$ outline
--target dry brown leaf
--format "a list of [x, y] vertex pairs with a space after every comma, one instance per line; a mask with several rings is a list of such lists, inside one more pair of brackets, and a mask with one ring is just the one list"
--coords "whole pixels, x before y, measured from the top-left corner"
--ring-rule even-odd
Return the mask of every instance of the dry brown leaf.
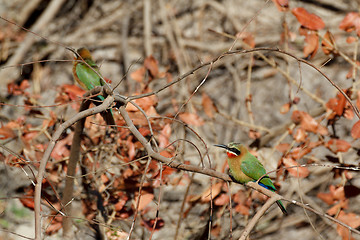
[[342, 200], [340, 201], [325, 212], [330, 215], [336, 215], [339, 211], [343, 209], [347, 209], [348, 207], [348, 202], [349, 202], [347, 198], [346, 200]]
[[289, 1], [287, 0], [272, 0], [275, 5], [276, 6], [278, 10], [283, 12], [288, 10], [289, 8]]
[[305, 44], [303, 51], [305, 59], [306, 58], [310, 58], [310, 59], [314, 57], [317, 52], [319, 45], [319, 38], [317, 34], [315, 33], [307, 33], [309, 34], [305, 35], [305, 39], [306, 45]]
[[229, 203], [230, 198], [228, 194], [224, 193], [221, 193], [223, 194], [219, 194], [221, 195], [217, 197], [214, 201], [214, 205], [219, 206], [223, 206]]
[[189, 113], [185, 112], [186, 113], [180, 113], [179, 116], [180, 119], [187, 124], [195, 126], [202, 126], [204, 123], [204, 121], [197, 115], [193, 113]]
[[8, 126], [7, 125], [0, 128], [0, 139], [4, 139], [16, 137], [16, 135], [14, 131]]
[[282, 143], [276, 146], [276, 148], [277, 150], [284, 154], [285, 153], [289, 151], [290, 149], [290, 144], [288, 143]]
[[327, 55], [334, 52], [335, 50], [335, 40], [332, 34], [328, 31], [327, 31], [324, 36], [321, 44], [323, 52]]
[[171, 127], [169, 123], [165, 125], [161, 131], [158, 138], [159, 144], [159, 148], [164, 148], [168, 146], [169, 144], [169, 139], [171, 135]]
[[358, 36], [360, 36], [360, 17], [359, 13], [355, 12], [349, 12], [342, 21], [339, 26], [339, 28], [347, 32], [351, 32], [351, 31], [355, 30]]
[[205, 113], [208, 117], [213, 119], [214, 117], [214, 113], [218, 112], [218, 111], [215, 105], [209, 96], [204, 92], [202, 95], [202, 103], [203, 109]]
[[302, 128], [301, 127], [297, 129], [293, 135], [294, 140], [297, 142], [305, 142], [305, 141], [307, 137], [306, 131]]
[[[140, 211], [142, 210], [153, 200], [154, 196], [152, 193], [145, 193], [147, 192], [143, 193], [142, 194], [140, 198], [140, 201], [138, 209]], [[138, 196], [136, 196], [135, 199], [133, 207], [136, 208], [136, 205], [138, 200]]]
[[283, 107], [280, 108], [280, 112], [281, 114], [285, 114], [285, 113], [289, 112], [291, 105], [291, 103], [287, 103], [281, 106]]
[[326, 147], [330, 150], [335, 153], [340, 152], [346, 152], [350, 149], [351, 145], [351, 144], [344, 140], [338, 139], [331, 139], [326, 143]]
[[300, 24], [306, 28], [310, 29], [311, 30], [319, 30], [324, 28], [326, 26], [325, 25], [322, 19], [316, 15], [308, 12], [303, 8], [300, 7], [292, 9], [292, 13], [297, 19]]
[[300, 126], [306, 131], [317, 133], [324, 135], [328, 134], [328, 129], [318, 123], [315, 119], [311, 117], [308, 113], [301, 111], [295, 110], [297, 111], [294, 111], [291, 118], [292, 120], [295, 124], [299, 124], [300, 122]]
[[146, 70], [145, 67], [143, 67], [139, 68], [139, 69], [135, 71], [130, 74], [130, 77], [136, 81], [136, 82], [140, 82], [141, 83], [144, 79], [145, 74]]
[[317, 194], [317, 197], [329, 205], [331, 205], [335, 203], [335, 201], [332, 193], [331, 192], [325, 193], [323, 193], [321, 192]]
[[[307, 167], [293, 167], [296, 166], [300, 166], [300, 164], [299, 164], [294, 160], [291, 158], [285, 157], [282, 159], [284, 166], [288, 169], [286, 169], [292, 176], [297, 177], [304, 178], [308, 176], [309, 175], [309, 171]], [[290, 168], [291, 167], [293, 168]]]
[[351, 130], [351, 136], [355, 139], [356, 139], [360, 138], [360, 121], [357, 121], [353, 126]]
[[[210, 202], [211, 198], [211, 196], [213, 200], [221, 191], [222, 186], [223, 184], [222, 182], [218, 182], [218, 183], [212, 185], [212, 187], [210, 187], [204, 191], [201, 195], [201, 202], [206, 203], [206, 202]], [[210, 197], [210, 193], [211, 191], [211, 195]]]
[[144, 61], [144, 67], [149, 70], [150, 73], [153, 78], [156, 78], [159, 74], [158, 61], [152, 56], [147, 57]]
[[[353, 213], [348, 213], [347, 215], [344, 211], [340, 211], [339, 215], [338, 215], [337, 219], [353, 228], [356, 228], [360, 226], [360, 217], [357, 215]], [[349, 229], [338, 224], [337, 226], [337, 230], [338, 234], [342, 237], [343, 240], [349, 240], [349, 239], [353, 240], [355, 238], [351, 237]]]

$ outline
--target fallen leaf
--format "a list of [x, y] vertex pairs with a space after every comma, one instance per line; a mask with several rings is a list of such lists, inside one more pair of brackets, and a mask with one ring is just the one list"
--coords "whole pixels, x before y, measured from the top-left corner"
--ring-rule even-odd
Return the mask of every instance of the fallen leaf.
[[275, 5], [276, 6], [278, 10], [283, 12], [288, 10], [289, 8], [289, 1], [287, 0], [272, 0]]
[[358, 36], [360, 36], [360, 18], [359, 13], [355, 12], [349, 12], [342, 21], [339, 26], [339, 28], [347, 32], [350, 32], [355, 30]]
[[[138, 207], [138, 211], [141, 211], [142, 210], [153, 200], [154, 196], [152, 193], [148, 193], [144, 192], [146, 193], [142, 193], [140, 198], [140, 202]], [[138, 196], [135, 196], [135, 199], [133, 207], [136, 208], [136, 205], [138, 200]]]
[[351, 145], [351, 144], [344, 140], [338, 139], [330, 139], [325, 145], [328, 149], [335, 153], [340, 152], [346, 152], [350, 149]]
[[302, 128], [298, 128], [293, 135], [294, 140], [297, 142], [305, 142], [305, 141], [307, 137], [306, 131]]
[[349, 45], [350, 44], [354, 42], [357, 41], [357, 38], [352, 36], [348, 36], [350, 37], [347, 37], [346, 41]]
[[202, 103], [203, 109], [205, 113], [209, 118], [213, 119], [214, 117], [214, 113], [218, 112], [218, 110], [213, 102], [209, 96], [204, 92], [202, 95]]
[[326, 26], [325, 25], [322, 19], [316, 15], [308, 12], [303, 8], [300, 7], [292, 9], [292, 13], [297, 19], [300, 24], [305, 27], [311, 30], [319, 30], [324, 28]]
[[216, 197], [214, 201], [214, 205], [219, 206], [223, 206], [229, 203], [230, 198], [228, 194], [224, 193], [220, 194], [220, 196]]
[[360, 138], [360, 120], [356, 122], [353, 126], [351, 130], [351, 136], [355, 139], [356, 139]]
[[63, 84], [61, 87], [61, 92], [63, 92], [67, 94], [69, 96], [70, 100], [77, 100], [81, 97], [87, 92], [78, 86], [73, 84]]
[[296, 110], [293, 113], [291, 118], [292, 120], [295, 124], [299, 124], [300, 122], [300, 126], [306, 131], [312, 132], [314, 133], [318, 133], [322, 135], [324, 135], [328, 134], [328, 132], [327, 128], [326, 128], [318, 123], [318, 122], [307, 113], [302, 111]]
[[206, 203], [206, 202], [210, 202], [210, 200], [215, 198], [221, 191], [221, 190], [223, 183], [221, 182], [217, 182], [219, 183], [214, 184], [203, 192], [202, 194], [201, 192], [201, 202]]
[[314, 57], [317, 52], [319, 45], [319, 38], [317, 34], [315, 33], [308, 33], [310, 34], [306, 34], [305, 39], [305, 43], [306, 43], [303, 50], [304, 56], [306, 58], [310, 58], [310, 59]]
[[307, 167], [293, 167], [296, 166], [300, 166], [300, 164], [299, 164], [294, 160], [291, 158], [286, 157], [282, 158], [282, 160], [283, 163], [286, 168], [286, 169], [292, 176], [297, 177], [304, 178], [308, 176], [309, 175], [309, 171]]
[[254, 37], [252, 33], [242, 31], [242, 32], [236, 34], [236, 36], [238, 39], [242, 39], [243, 42], [247, 44], [250, 48], [254, 48], [255, 46], [255, 42]]
[[[341, 210], [337, 217], [337, 219], [353, 228], [358, 228], [360, 225], [360, 216], [353, 213], [348, 213], [348, 214]], [[350, 233], [349, 229], [338, 224], [337, 229], [338, 234], [341, 236], [343, 240], [347, 240], [350, 239]], [[352, 237], [351, 239], [353, 239]]]
[[323, 52], [327, 55], [331, 54], [329, 53], [334, 53], [335, 49], [335, 40], [332, 34], [328, 31], [327, 31], [324, 36], [321, 44]]
[[237, 204], [235, 207], [235, 211], [245, 216], [249, 216], [250, 215], [249, 211], [251, 209], [247, 206], [241, 204]]
[[[146, 220], [142, 218], [141, 226], [142, 225], [144, 225], [148, 231], [152, 231], [154, 229], [156, 231], [161, 229], [165, 224], [164, 220], [158, 217], [157, 220], [153, 219]], [[154, 226], [155, 222], [156, 224], [155, 229]]]
[[285, 114], [285, 113], [289, 112], [291, 105], [291, 103], [287, 103], [281, 106], [283, 107], [280, 108], [280, 112], [281, 114]]
[[186, 113], [180, 113], [179, 116], [180, 119], [187, 124], [195, 126], [202, 126], [204, 123], [204, 121], [197, 115], [193, 113], [188, 113], [184, 112]]
[[145, 74], [146, 70], [145, 67], [141, 67], [130, 74], [130, 77], [137, 82], [141, 83], [144, 79]]
[[294, 160], [298, 160], [304, 157], [304, 156], [312, 151], [312, 148], [308, 146], [304, 147], [297, 147], [292, 149], [290, 153], [291, 158], [296, 159]]
[[171, 127], [169, 123], [165, 125], [161, 131], [158, 137], [159, 147], [160, 148], [164, 148], [168, 147], [169, 143], [169, 139], [171, 135]]
[[331, 192], [325, 193], [323, 193], [321, 192], [317, 194], [317, 197], [329, 205], [331, 205], [335, 203], [335, 201], [332, 193]]
[[150, 73], [152, 78], [154, 78], [158, 77], [159, 73], [158, 64], [157, 60], [152, 56], [148, 56], [150, 57], [146, 57], [144, 61], [144, 67], [149, 70]]
[[4, 139], [16, 137], [16, 135], [14, 131], [9, 127], [6, 124], [4, 127], [3, 125], [0, 129], [0, 139]]
[[282, 144], [278, 144], [276, 147], [276, 151], [277, 150], [284, 154], [290, 150], [290, 144], [288, 143], [280, 143]]
[[348, 202], [349, 202], [346, 198], [346, 200], [339, 201], [339, 202], [326, 211], [327, 214], [332, 215], [332, 216], [337, 214], [340, 210], [345, 209], [349, 208], [348, 207]]

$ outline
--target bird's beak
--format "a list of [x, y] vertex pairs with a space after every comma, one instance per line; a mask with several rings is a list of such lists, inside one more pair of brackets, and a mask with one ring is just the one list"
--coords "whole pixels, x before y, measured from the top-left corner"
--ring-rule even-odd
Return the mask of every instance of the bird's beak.
[[214, 146], [226, 149], [227, 151], [229, 149], [228, 146], [221, 144], [215, 144]]

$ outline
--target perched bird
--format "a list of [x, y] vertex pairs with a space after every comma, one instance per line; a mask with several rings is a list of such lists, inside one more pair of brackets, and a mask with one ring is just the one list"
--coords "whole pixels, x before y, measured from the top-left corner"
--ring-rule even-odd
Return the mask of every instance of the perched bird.
[[[103, 86], [104, 84], [103, 80], [99, 77], [101, 76], [98, 67], [94, 61], [88, 49], [83, 47], [78, 49], [77, 52], [81, 57], [81, 58], [77, 56], [76, 61], [73, 62], [73, 74], [74, 78], [78, 83], [84, 90], [90, 90], [98, 86]], [[115, 124], [111, 110], [107, 110], [101, 114], [105, 121], [109, 125], [115, 125]], [[100, 101], [93, 102], [97, 105], [102, 104], [100, 103], [104, 100], [104, 96], [99, 95], [95, 98]], [[83, 63], [84, 60], [87, 64]]]
[[[275, 192], [276, 188], [269, 177], [265, 175], [266, 171], [261, 163], [255, 156], [251, 154], [245, 146], [239, 143], [230, 143], [227, 145], [215, 145], [215, 146], [226, 149], [228, 158], [229, 174], [232, 180], [238, 183], [244, 184], [250, 181], [256, 181], [262, 177], [262, 178], [259, 182], [260, 185], [270, 190]], [[287, 211], [280, 200], [278, 199], [277, 204], [283, 213], [287, 215]]]

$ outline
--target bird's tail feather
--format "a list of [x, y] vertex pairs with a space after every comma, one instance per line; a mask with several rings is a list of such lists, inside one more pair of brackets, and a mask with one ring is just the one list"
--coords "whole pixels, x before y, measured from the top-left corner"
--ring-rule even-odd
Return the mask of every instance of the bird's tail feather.
[[287, 211], [280, 200], [279, 200], [275, 202], [277, 203], [277, 204], [283, 213], [284, 215], [288, 215], [288, 212]]

